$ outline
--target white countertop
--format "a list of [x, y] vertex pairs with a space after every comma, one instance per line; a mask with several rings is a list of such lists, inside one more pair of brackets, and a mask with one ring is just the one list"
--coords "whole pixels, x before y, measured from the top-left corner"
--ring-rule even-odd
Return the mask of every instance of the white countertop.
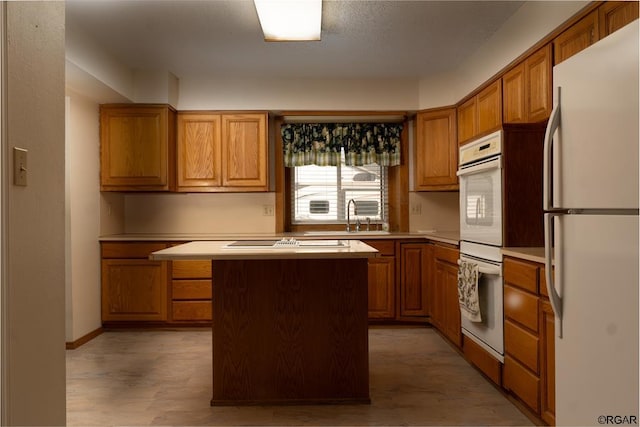
[[357, 240], [341, 240], [345, 246], [329, 245], [326, 240], [308, 240], [304, 245], [279, 247], [252, 246], [242, 247], [228, 247], [235, 241], [194, 241], [154, 252], [149, 257], [153, 260], [241, 260], [290, 259], [325, 259], [348, 258], [368, 258], [376, 256], [379, 251]]
[[545, 258], [544, 247], [506, 247], [502, 248], [502, 252], [503, 256], [508, 256], [522, 259], [530, 261], [545, 264]]
[[345, 232], [337, 232], [325, 235], [298, 233], [188, 233], [155, 233], [151, 234], [141, 233], [129, 233], [100, 236], [99, 241], [176, 241], [180, 242], [191, 241], [215, 241], [275, 239], [288, 238], [292, 237], [301, 240], [315, 239], [320, 240], [330, 239], [367, 240], [394, 239], [421, 239], [435, 241], [459, 246], [459, 231], [390, 232], [386, 233], [376, 232], [372, 233], [362, 232], [353, 232], [349, 233]]

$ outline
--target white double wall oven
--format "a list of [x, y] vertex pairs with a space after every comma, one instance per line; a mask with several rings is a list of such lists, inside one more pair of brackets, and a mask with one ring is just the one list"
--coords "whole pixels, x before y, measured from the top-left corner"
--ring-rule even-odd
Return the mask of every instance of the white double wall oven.
[[501, 247], [503, 243], [503, 202], [502, 149], [503, 135], [501, 130], [461, 146], [459, 154], [460, 164], [458, 173], [460, 184], [460, 259], [477, 264], [478, 268], [478, 294], [481, 317], [481, 322], [474, 322], [462, 316], [461, 322], [463, 334], [483, 348], [500, 362], [504, 363], [503, 298], [503, 284]]

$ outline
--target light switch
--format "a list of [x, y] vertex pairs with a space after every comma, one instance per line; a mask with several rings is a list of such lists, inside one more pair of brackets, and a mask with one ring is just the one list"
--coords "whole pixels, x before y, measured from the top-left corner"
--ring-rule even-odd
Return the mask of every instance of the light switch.
[[19, 186], [27, 186], [27, 150], [22, 148], [14, 147], [13, 150], [13, 158], [14, 180], [14, 185]]

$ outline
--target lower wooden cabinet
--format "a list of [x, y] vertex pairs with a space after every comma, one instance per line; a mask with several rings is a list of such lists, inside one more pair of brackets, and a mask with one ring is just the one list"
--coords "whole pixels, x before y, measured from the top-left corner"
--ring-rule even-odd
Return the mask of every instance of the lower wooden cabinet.
[[505, 360], [503, 374], [503, 387], [524, 404], [536, 415], [550, 425], [555, 425], [555, 325], [554, 314], [547, 297], [543, 264], [505, 257], [504, 264], [504, 302]]
[[396, 240], [366, 240], [363, 242], [375, 248], [379, 251], [380, 256], [368, 260], [368, 316], [370, 320], [392, 320], [396, 318], [395, 299], [396, 280], [395, 275], [396, 271], [395, 267], [396, 261], [395, 250]]
[[185, 322], [205, 322], [209, 323], [212, 319], [212, 274], [211, 261], [206, 260], [198, 261], [171, 261], [171, 312], [170, 321], [178, 323]]
[[101, 246], [102, 254], [102, 325], [125, 325], [129, 324], [155, 326], [178, 324], [210, 324], [212, 317], [212, 300], [211, 261], [152, 261], [148, 259], [150, 253], [168, 247], [169, 244], [162, 242], [103, 242]]
[[101, 264], [102, 274], [102, 322], [146, 321], [163, 322], [167, 320], [167, 263], [147, 260], [149, 253], [167, 247], [161, 243], [122, 243], [104, 242], [102, 246], [102, 260]]
[[399, 315], [402, 317], [413, 318], [418, 317], [426, 321], [429, 314], [429, 308], [428, 287], [432, 280], [432, 274], [433, 245], [426, 243], [403, 243], [400, 245], [401, 257], [401, 279], [399, 293]]
[[432, 323], [455, 345], [460, 348], [462, 347], [461, 318], [457, 288], [457, 282], [459, 250], [453, 247], [436, 244], [434, 250], [434, 260], [435, 276], [433, 282], [431, 312]]

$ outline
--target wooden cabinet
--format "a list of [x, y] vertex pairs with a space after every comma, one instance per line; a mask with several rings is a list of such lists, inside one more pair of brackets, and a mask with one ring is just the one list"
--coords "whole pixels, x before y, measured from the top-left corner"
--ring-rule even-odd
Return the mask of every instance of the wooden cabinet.
[[220, 187], [222, 183], [221, 148], [220, 140], [221, 136], [220, 115], [216, 114], [196, 113], [187, 113], [179, 112], [177, 120], [177, 185], [179, 191], [198, 191]]
[[396, 260], [395, 253], [395, 240], [366, 240], [365, 243], [377, 249], [380, 253], [380, 257], [370, 258], [368, 262], [368, 316], [370, 320], [390, 320], [395, 318], [395, 264]]
[[474, 96], [457, 107], [457, 128], [458, 144], [468, 142], [472, 139], [498, 129], [502, 123], [502, 79], [497, 79]]
[[456, 108], [445, 108], [420, 112], [416, 116], [417, 128], [415, 143], [414, 157], [415, 165], [415, 191], [423, 191], [454, 190], [458, 189], [457, 169], [458, 155], [458, 148], [456, 136]]
[[458, 300], [457, 283], [459, 249], [439, 244], [434, 245], [434, 264], [435, 270], [434, 275], [432, 295], [433, 300], [430, 306], [432, 324], [438, 329], [454, 344], [458, 347], [462, 347], [461, 320], [460, 309]]
[[215, 114], [207, 112], [180, 112], [178, 116], [177, 158], [178, 190], [187, 192], [256, 191], [268, 191], [268, 156], [267, 113], [243, 114]]
[[212, 319], [212, 278], [211, 261], [206, 260], [198, 261], [184, 260], [184, 261], [171, 261], [171, 321], [176, 323], [189, 322], [202, 322], [209, 323]]
[[533, 412], [549, 424], [553, 424], [555, 419], [555, 354], [554, 315], [548, 300], [543, 292], [544, 267], [537, 263], [505, 257], [504, 264], [504, 312], [505, 320], [504, 327], [505, 359], [503, 377], [503, 387], [524, 403]]
[[100, 106], [101, 168], [101, 191], [168, 191], [173, 189], [175, 172], [174, 161], [175, 139], [175, 111], [167, 105], [156, 105], [138, 104], [134, 105], [118, 104], [108, 104]]
[[164, 243], [145, 243], [135, 242], [129, 243], [103, 242], [101, 246], [102, 254], [102, 323], [130, 321], [148, 321], [163, 322], [167, 320], [167, 263], [147, 260], [151, 252], [167, 247]]
[[247, 191], [268, 191], [268, 178], [267, 113], [262, 114], [223, 114], [222, 119], [222, 185], [227, 188], [243, 189]]
[[400, 317], [415, 317], [422, 318], [426, 321], [426, 317], [429, 315], [428, 286], [431, 281], [433, 246], [426, 243], [403, 243], [400, 245], [401, 257], [401, 279], [399, 293], [399, 313]]
[[599, 22], [599, 37], [601, 39], [607, 36], [635, 20], [639, 18], [639, 5], [638, 1], [607, 1], [598, 8]]
[[502, 76], [503, 96], [503, 123], [534, 123], [544, 121], [549, 117], [552, 106], [552, 86], [551, 82], [552, 72], [551, 44], [548, 44], [527, 58]]
[[598, 41], [599, 37], [599, 22], [598, 11], [596, 10], [586, 16], [555, 38], [553, 42], [554, 56], [554, 65], [560, 63]]

